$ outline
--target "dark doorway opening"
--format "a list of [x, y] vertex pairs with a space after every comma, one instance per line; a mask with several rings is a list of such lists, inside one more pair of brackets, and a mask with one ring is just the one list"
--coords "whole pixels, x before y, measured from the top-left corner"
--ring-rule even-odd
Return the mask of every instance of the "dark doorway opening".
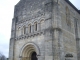
[[36, 52], [33, 52], [31, 56], [31, 60], [38, 60], [36, 56], [37, 55]]

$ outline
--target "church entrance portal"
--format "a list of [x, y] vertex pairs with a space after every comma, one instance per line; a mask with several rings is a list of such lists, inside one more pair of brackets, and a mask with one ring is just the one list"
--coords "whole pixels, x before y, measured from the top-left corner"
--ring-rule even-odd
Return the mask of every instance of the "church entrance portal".
[[37, 45], [28, 44], [28, 45], [23, 47], [21, 54], [23, 56], [19, 57], [22, 59], [19, 60], [38, 60], [37, 55], [38, 53], [39, 55], [39, 49], [35, 46]]

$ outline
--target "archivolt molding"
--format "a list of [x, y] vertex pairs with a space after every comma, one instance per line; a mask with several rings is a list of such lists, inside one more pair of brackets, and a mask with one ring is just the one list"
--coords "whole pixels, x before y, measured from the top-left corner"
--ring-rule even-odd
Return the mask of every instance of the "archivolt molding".
[[34, 51], [38, 54], [36, 55], [40, 55], [40, 50], [38, 46], [34, 43], [33, 42], [30, 42], [26, 43], [21, 49], [19, 58], [20, 57], [30, 57], [32, 55], [30, 54], [34, 52]]

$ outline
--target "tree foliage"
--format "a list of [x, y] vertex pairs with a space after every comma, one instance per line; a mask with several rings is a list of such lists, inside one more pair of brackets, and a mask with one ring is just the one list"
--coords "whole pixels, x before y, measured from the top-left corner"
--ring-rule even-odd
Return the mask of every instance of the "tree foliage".
[[0, 60], [7, 60], [5, 56], [4, 55], [0, 53]]

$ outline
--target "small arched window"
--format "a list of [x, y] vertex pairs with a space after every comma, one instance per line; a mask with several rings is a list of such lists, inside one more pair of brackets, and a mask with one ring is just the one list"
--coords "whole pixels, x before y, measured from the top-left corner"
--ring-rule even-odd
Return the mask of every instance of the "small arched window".
[[68, 26], [71, 26], [70, 16], [70, 12], [68, 7], [66, 5], [66, 22]]
[[36, 23], [35, 21], [34, 26], [35, 31], [37, 31], [37, 21]]
[[29, 33], [31, 33], [31, 23], [30, 25], [29, 23], [28, 28]]
[[23, 33], [26, 34], [26, 27], [24, 25], [23, 29]]

